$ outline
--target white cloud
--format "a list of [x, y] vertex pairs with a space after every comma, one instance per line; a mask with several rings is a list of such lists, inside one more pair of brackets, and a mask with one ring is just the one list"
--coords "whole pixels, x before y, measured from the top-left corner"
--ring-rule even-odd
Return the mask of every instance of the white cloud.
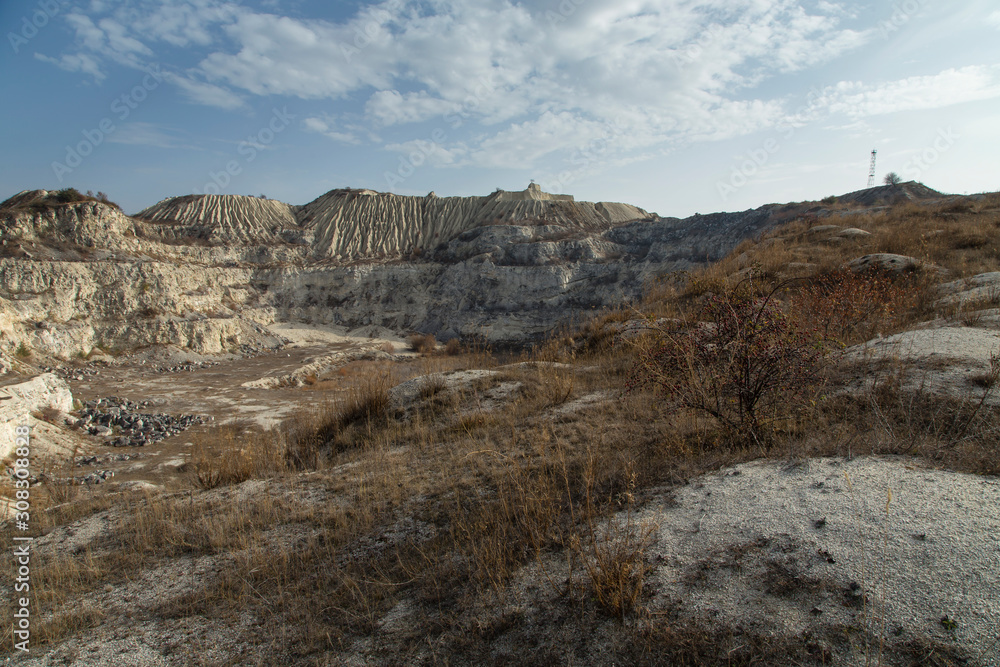
[[987, 22], [993, 25], [998, 28], [1000, 28], [1000, 9], [990, 14], [987, 19]]
[[1000, 97], [1000, 65], [988, 66], [971, 66], [958, 69], [949, 69], [934, 75], [911, 77], [874, 86], [858, 82], [843, 82], [825, 89], [812, 105], [815, 110], [835, 114], [843, 114], [853, 119], [898, 112], [940, 108], [969, 102], [996, 98]]
[[177, 131], [160, 124], [141, 122], [131, 122], [120, 127], [112, 134], [108, 136], [108, 141], [114, 143], [162, 148], [179, 148], [196, 149], [197, 147], [189, 144], [179, 137]]
[[[754, 99], [753, 88], [769, 78], [826, 63], [862, 45], [872, 36], [840, 25], [851, 15], [846, 1], [824, 0], [809, 10], [794, 0], [525, 0], [446, 0], [430, 3], [413, 0], [388, 0], [361, 8], [350, 20], [335, 22], [270, 14], [221, 0], [164, 0], [158, 3], [91, 8], [91, 16], [70, 15], [82, 53], [129, 63], [152, 58], [157, 42], [190, 50], [198, 64], [168, 78], [192, 101], [225, 109], [239, 109], [247, 96], [278, 96], [358, 102], [363, 106], [363, 128], [347, 128], [327, 117], [307, 118], [300, 127], [341, 142], [356, 142], [376, 129], [441, 119], [441, 126], [451, 132], [463, 126], [465, 144], [441, 150], [441, 164], [519, 167], [541, 160], [568, 160], [593, 142], [604, 143], [605, 161], [629, 160], [628, 152], [687, 141], [717, 140], [756, 131], [781, 120], [782, 102]], [[608, 140], [608, 128], [620, 124], [629, 129]], [[384, 148], [402, 151], [412, 148], [404, 141]]]
[[53, 58], [39, 53], [35, 53], [35, 58], [44, 62], [47, 62], [69, 72], [80, 72], [91, 75], [98, 83], [104, 80], [106, 76], [102, 71], [96, 59], [91, 56], [84, 54], [66, 54], [58, 58]]
[[360, 143], [356, 136], [350, 133], [341, 132], [335, 131], [332, 122], [318, 117], [309, 117], [304, 120], [302, 124], [303, 128], [307, 131], [321, 134], [335, 141], [343, 143], [355, 144]]
[[224, 88], [208, 83], [199, 81], [174, 73], [164, 72], [163, 76], [169, 82], [179, 87], [186, 96], [194, 103], [230, 110], [243, 107], [245, 103], [241, 97]]
[[130, 26], [138, 34], [182, 48], [192, 46], [207, 46], [212, 43], [218, 25], [232, 21], [239, 12], [239, 8], [232, 4], [206, 1], [190, 2], [179, 0], [162, 0], [148, 13], [144, 14], [128, 6], [118, 9], [115, 13], [116, 18]]
[[460, 142], [447, 146], [427, 140], [419, 139], [400, 143], [386, 144], [385, 150], [398, 153], [410, 162], [411, 166], [418, 166], [425, 162], [435, 167], [460, 166], [468, 164], [467, 156], [469, 152], [468, 147]]
[[479, 166], [515, 168], [531, 164], [541, 158], [570, 147], [584, 147], [605, 137], [604, 141], [614, 141], [615, 129], [599, 122], [584, 120], [567, 111], [556, 113], [547, 111], [536, 119], [512, 125], [480, 143], [472, 157]]
[[103, 19], [98, 24], [104, 35], [107, 38], [110, 49], [116, 52], [124, 54], [138, 54], [147, 56], [152, 55], [152, 51], [145, 45], [137, 39], [128, 35], [127, 30], [123, 25], [112, 19]]
[[403, 95], [395, 90], [375, 92], [368, 100], [365, 106], [366, 114], [385, 126], [403, 123], [419, 122], [435, 117], [441, 117], [460, 108], [457, 104], [438, 98], [433, 98], [424, 91]]
[[106, 44], [105, 34], [101, 29], [97, 27], [89, 17], [78, 13], [71, 13], [66, 15], [66, 20], [75, 31], [78, 41], [86, 48], [92, 51], [101, 52], [105, 50]]

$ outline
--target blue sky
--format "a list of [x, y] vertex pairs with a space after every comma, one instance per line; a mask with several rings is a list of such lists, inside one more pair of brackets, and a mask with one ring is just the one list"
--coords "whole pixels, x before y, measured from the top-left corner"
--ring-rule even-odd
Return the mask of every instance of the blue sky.
[[300, 205], [335, 187], [364, 187], [403, 194], [469, 195], [524, 188], [532, 178], [546, 189], [586, 200], [626, 201], [667, 216], [741, 209], [777, 202], [816, 199], [865, 187], [870, 150], [878, 148], [878, 179], [891, 170], [940, 190], [961, 193], [1000, 190], [1000, 6], [994, 0], [792, 1], [776, 0], [441, 0], [230, 2], [222, 0], [118, 1], [4, 0], [0, 3], [0, 88], [5, 122], [0, 127], [0, 199], [26, 188], [104, 190], [130, 214], [169, 196], [195, 193], [260, 194]]

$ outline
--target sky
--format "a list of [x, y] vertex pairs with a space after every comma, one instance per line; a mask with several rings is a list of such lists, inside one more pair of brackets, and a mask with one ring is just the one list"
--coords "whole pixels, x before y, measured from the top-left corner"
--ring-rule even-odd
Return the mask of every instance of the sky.
[[0, 0], [0, 114], [0, 200], [25, 189], [74, 188], [104, 192], [131, 214], [168, 197], [194, 193], [262, 195], [301, 205], [334, 188], [357, 187], [409, 195], [465, 196], [525, 188], [532, 179], [549, 192], [571, 194], [581, 201], [624, 201], [666, 216], [741, 210], [775, 202], [812, 200], [865, 188], [872, 149], [877, 149], [877, 181], [890, 171], [940, 190], [959, 194], [1000, 190], [1000, 4], [993, 0], [804, 0], [390, 0], [375, 3], [344, 0], [196, 0], [132, 1]]

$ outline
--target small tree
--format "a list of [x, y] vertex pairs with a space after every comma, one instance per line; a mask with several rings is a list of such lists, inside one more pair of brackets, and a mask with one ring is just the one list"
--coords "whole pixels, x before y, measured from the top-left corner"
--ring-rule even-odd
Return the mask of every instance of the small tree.
[[682, 323], [669, 327], [653, 326], [653, 345], [640, 349], [630, 386], [651, 385], [659, 389], [672, 410], [691, 410], [712, 416], [726, 430], [733, 441], [770, 447], [774, 423], [791, 417], [807, 403], [818, 380], [823, 351], [813, 331], [806, 330], [783, 312], [774, 298], [774, 292], [764, 295], [755, 290], [752, 275], [734, 287], [725, 286], [707, 296], [695, 322]]
[[895, 172], [889, 172], [884, 176], [883, 182], [885, 185], [892, 186], [899, 185], [902, 181], [901, 177]]

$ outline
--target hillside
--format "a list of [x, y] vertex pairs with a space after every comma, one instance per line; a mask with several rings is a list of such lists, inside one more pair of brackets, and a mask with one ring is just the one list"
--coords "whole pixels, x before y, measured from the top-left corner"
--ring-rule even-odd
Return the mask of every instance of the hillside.
[[601, 230], [620, 223], [648, 217], [645, 211], [626, 204], [575, 202], [572, 196], [546, 194], [534, 183], [528, 189], [518, 192], [497, 191], [486, 197], [438, 197], [433, 192], [424, 197], [403, 196], [366, 190], [346, 189], [332, 190], [303, 206], [292, 206], [276, 201], [243, 196], [225, 195], [186, 196], [167, 199], [138, 213], [136, 218], [151, 223], [168, 223], [176, 227], [175, 235], [205, 239], [216, 243], [246, 245], [274, 243], [280, 239], [295, 240], [310, 247], [311, 258], [331, 258], [335, 260], [358, 260], [407, 256], [444, 244], [464, 232], [481, 226], [515, 224], [550, 224], [571, 229]]
[[[158, 356], [153, 351], [67, 363], [54, 375], [0, 386], [6, 413], [31, 422], [38, 475], [32, 488], [33, 544], [32, 656], [11, 656], [17, 665], [357, 664], [920, 665], [998, 666], [1000, 589], [995, 536], [1000, 530], [1000, 351], [1000, 194], [869, 205], [809, 202], [685, 220], [637, 221], [545, 242], [546, 226], [493, 225], [467, 230], [421, 260], [339, 266], [337, 272], [401, 277], [383, 293], [406, 292], [442, 265], [458, 271], [488, 246], [491, 266], [517, 268], [517, 238], [568, 249], [611, 243], [635, 263], [671, 266], [695, 252], [724, 253], [685, 272], [655, 276], [630, 304], [600, 310], [529, 349], [498, 351], [413, 337], [409, 344], [374, 326], [339, 335], [313, 323], [287, 321], [254, 331], [281, 334], [288, 343], [279, 353], [246, 358]], [[109, 447], [128, 427], [196, 411], [215, 419], [150, 446]], [[197, 299], [219, 275], [201, 269], [190, 293], [173, 298]], [[155, 290], [173, 291], [177, 273], [145, 274]], [[302, 291], [332, 266], [297, 269]], [[238, 266], [230, 280], [260, 281], [260, 268]], [[745, 236], [734, 248], [717, 233], [735, 229]], [[531, 298], [493, 306], [516, 314]], [[12, 611], [0, 606], [0, 622], [11, 628]]]
[[8, 356], [20, 347], [65, 359], [92, 354], [96, 348], [126, 350], [145, 345], [178, 345], [199, 353], [219, 353], [262, 344], [254, 328], [292, 320], [354, 328], [368, 326], [511, 345], [537, 340], [583, 312], [638, 298], [651, 276], [708, 261], [791, 214], [771, 206], [747, 212], [677, 219], [656, 217], [627, 204], [576, 202], [571, 196], [546, 194], [533, 184], [521, 192], [498, 191], [486, 197], [408, 197], [362, 190], [334, 190], [303, 206], [244, 196], [189, 196], [167, 199], [129, 218], [114, 206], [92, 199], [65, 201], [46, 191], [23, 192], [0, 206], [2, 237], [3, 349]]

